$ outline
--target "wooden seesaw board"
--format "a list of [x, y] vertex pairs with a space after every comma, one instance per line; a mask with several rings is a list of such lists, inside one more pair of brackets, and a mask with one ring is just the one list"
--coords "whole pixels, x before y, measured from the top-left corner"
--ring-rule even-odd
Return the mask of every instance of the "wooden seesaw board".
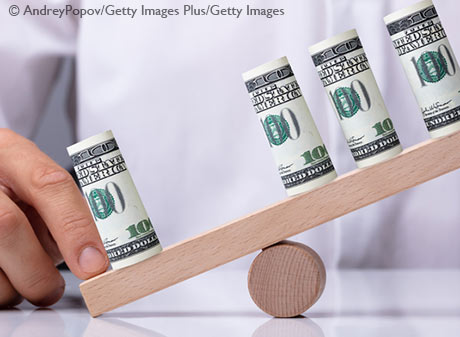
[[226, 263], [290, 237], [397, 193], [460, 168], [460, 132], [442, 138], [429, 140], [407, 149], [396, 157], [368, 168], [354, 170], [317, 189], [285, 200], [249, 215], [168, 247], [162, 253], [137, 264], [122, 269], [109, 271], [84, 282], [79, 286], [90, 313], [94, 317], [195, 276]]

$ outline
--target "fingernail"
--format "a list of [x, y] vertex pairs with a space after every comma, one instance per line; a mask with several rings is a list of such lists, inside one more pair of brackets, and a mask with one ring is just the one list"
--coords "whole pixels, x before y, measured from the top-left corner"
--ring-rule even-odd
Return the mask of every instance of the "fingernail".
[[79, 259], [79, 264], [83, 271], [87, 273], [94, 273], [104, 271], [103, 269], [107, 267], [107, 261], [104, 255], [97, 249], [93, 247], [87, 247], [81, 252]]

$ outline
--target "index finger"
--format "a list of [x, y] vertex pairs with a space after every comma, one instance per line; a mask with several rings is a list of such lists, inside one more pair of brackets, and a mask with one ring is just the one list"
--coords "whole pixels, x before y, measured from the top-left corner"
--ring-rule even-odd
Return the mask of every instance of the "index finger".
[[[18, 135], [8, 135], [7, 139], [0, 134], [0, 175], [20, 199], [33, 206], [47, 225], [61, 252], [65, 261], [73, 273], [81, 279], [86, 279], [105, 271], [109, 264], [107, 256], [91, 214], [81, 193], [70, 174], [42, 152], [33, 143]], [[11, 137], [16, 140], [11, 143]], [[4, 145], [9, 142], [10, 146]]]

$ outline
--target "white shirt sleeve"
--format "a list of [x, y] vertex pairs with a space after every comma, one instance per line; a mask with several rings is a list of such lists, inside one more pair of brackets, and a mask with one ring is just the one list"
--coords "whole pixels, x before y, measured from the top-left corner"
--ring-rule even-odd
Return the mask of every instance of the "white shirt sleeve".
[[[48, 8], [63, 7], [72, 1], [59, 0], [10, 1], [0, 0], [0, 63], [0, 127], [9, 128], [27, 137], [31, 136], [46, 105], [48, 96], [53, 86], [61, 62], [64, 57], [73, 55], [75, 51], [77, 28], [77, 23], [72, 16], [64, 16], [60, 18], [53, 16], [33, 15], [24, 15], [27, 4], [37, 9], [47, 6]], [[10, 15], [10, 8], [13, 4], [18, 6], [20, 13], [16, 16]]]

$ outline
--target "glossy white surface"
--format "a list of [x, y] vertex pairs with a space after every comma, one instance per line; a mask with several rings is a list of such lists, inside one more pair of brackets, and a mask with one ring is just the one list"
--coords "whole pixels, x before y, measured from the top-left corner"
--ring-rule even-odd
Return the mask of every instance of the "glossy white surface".
[[78, 290], [78, 281], [70, 274], [64, 274], [68, 285], [64, 298], [51, 309], [36, 309], [26, 302], [15, 310], [0, 311], [0, 337], [44, 336], [48, 337], [83, 336], [137, 337], [158, 336], [214, 336], [295, 337], [300, 336], [315, 337], [334, 336], [367, 337], [458, 336], [460, 329], [460, 271], [407, 271], [403, 270], [365, 271], [329, 271], [325, 292], [317, 304], [302, 317], [293, 319], [273, 319], [260, 311], [250, 299], [246, 285], [247, 272], [220, 268], [113, 311], [95, 319], [90, 318]]

